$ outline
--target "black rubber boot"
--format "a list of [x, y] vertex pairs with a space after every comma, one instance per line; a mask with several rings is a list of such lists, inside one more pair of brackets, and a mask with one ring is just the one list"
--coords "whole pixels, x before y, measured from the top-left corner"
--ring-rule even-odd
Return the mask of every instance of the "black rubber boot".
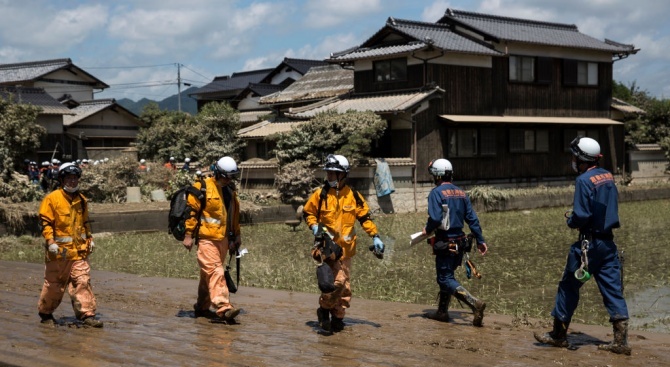
[[569, 344], [567, 340], [567, 330], [570, 323], [565, 323], [556, 318], [554, 318], [553, 330], [547, 333], [543, 334], [534, 333], [534, 336], [537, 341], [541, 343], [550, 345], [555, 347], [568, 348]]
[[338, 332], [342, 331], [345, 327], [345, 323], [343, 322], [343, 318], [340, 318], [333, 316], [331, 322], [331, 328], [332, 332]]
[[40, 323], [47, 325], [56, 325], [57, 323], [55, 319], [52, 314], [50, 314], [38, 313], [41, 319]]
[[93, 316], [85, 317], [82, 321], [84, 325], [84, 326], [96, 328], [102, 328], [104, 324], [102, 321], [98, 320]]
[[426, 315], [427, 318], [442, 322], [449, 322], [450, 320], [448, 313], [448, 308], [451, 298], [451, 294], [441, 291], [439, 294], [438, 307], [437, 311], [428, 313]]
[[240, 311], [240, 309], [236, 308], [233, 307], [233, 308], [226, 310], [221, 317], [222, 320], [227, 321], [229, 322], [234, 320], [237, 315], [239, 315]]
[[479, 327], [483, 326], [484, 311], [486, 307], [486, 303], [472, 296], [464, 287], [460, 286], [456, 290], [454, 295], [458, 300], [467, 304], [471, 309], [474, 315], [473, 321], [473, 325]]
[[320, 307], [317, 310], [317, 314], [319, 325], [324, 331], [330, 332], [331, 330], [330, 312], [327, 309]]
[[203, 310], [196, 304], [193, 305], [194, 311], [194, 316], [197, 318], [203, 317], [212, 319], [217, 317], [216, 313], [209, 309], [207, 310]]
[[613, 340], [611, 343], [598, 346], [598, 349], [608, 351], [619, 354], [631, 355], [631, 348], [628, 344], [627, 340], [628, 328], [628, 320], [618, 320], [613, 323], [613, 334], [614, 332]]

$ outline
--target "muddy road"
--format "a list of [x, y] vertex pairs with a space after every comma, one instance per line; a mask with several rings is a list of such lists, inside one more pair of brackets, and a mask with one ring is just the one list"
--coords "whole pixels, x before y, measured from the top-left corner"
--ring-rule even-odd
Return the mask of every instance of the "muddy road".
[[98, 316], [106, 323], [103, 329], [80, 328], [75, 322], [67, 293], [54, 314], [60, 323], [57, 327], [40, 325], [36, 306], [43, 279], [43, 265], [0, 261], [0, 366], [337, 366], [591, 366], [670, 366], [670, 334], [630, 331], [629, 341], [633, 348], [633, 356], [624, 356], [598, 351], [596, 345], [611, 340], [611, 328], [572, 324], [570, 338], [578, 349], [572, 351], [538, 346], [531, 331], [547, 329], [536, 320], [521, 322], [505, 315], [486, 315], [483, 329], [470, 326], [471, 315], [458, 308], [449, 312], [454, 320], [447, 324], [426, 319], [421, 315], [435, 306], [370, 301], [354, 298], [345, 320], [345, 331], [331, 335], [320, 334], [316, 321], [317, 295], [242, 287], [232, 298], [234, 304], [243, 309], [235, 325], [218, 324], [203, 318], [195, 318], [192, 311], [197, 285], [197, 280], [137, 277], [133, 275], [93, 270], [92, 282], [98, 301]]

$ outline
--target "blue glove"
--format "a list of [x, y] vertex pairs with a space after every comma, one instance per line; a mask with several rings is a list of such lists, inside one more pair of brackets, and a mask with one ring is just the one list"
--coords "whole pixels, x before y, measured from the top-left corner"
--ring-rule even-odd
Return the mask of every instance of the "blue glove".
[[318, 233], [319, 226], [315, 224], [315, 225], [312, 226], [313, 235], [316, 236]]
[[377, 236], [376, 236], [373, 238], [374, 250], [377, 253], [383, 254], [385, 246], [381, 239]]

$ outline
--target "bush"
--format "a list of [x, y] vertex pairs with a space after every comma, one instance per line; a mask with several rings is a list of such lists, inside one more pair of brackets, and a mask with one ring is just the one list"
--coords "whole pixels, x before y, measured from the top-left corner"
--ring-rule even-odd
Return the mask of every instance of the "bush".
[[277, 185], [277, 189], [280, 193], [282, 202], [290, 204], [305, 203], [313, 188], [319, 184], [314, 177], [313, 171], [309, 166], [309, 162], [305, 161], [295, 161], [282, 166], [280, 171], [275, 176], [275, 182]]

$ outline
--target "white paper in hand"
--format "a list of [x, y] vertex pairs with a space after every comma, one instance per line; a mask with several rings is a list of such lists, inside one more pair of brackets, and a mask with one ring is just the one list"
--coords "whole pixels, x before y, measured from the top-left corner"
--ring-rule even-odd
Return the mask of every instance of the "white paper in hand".
[[240, 258], [244, 255], [248, 253], [248, 250], [245, 248], [244, 248], [240, 250], [238, 256], [237, 254], [236, 258]]

